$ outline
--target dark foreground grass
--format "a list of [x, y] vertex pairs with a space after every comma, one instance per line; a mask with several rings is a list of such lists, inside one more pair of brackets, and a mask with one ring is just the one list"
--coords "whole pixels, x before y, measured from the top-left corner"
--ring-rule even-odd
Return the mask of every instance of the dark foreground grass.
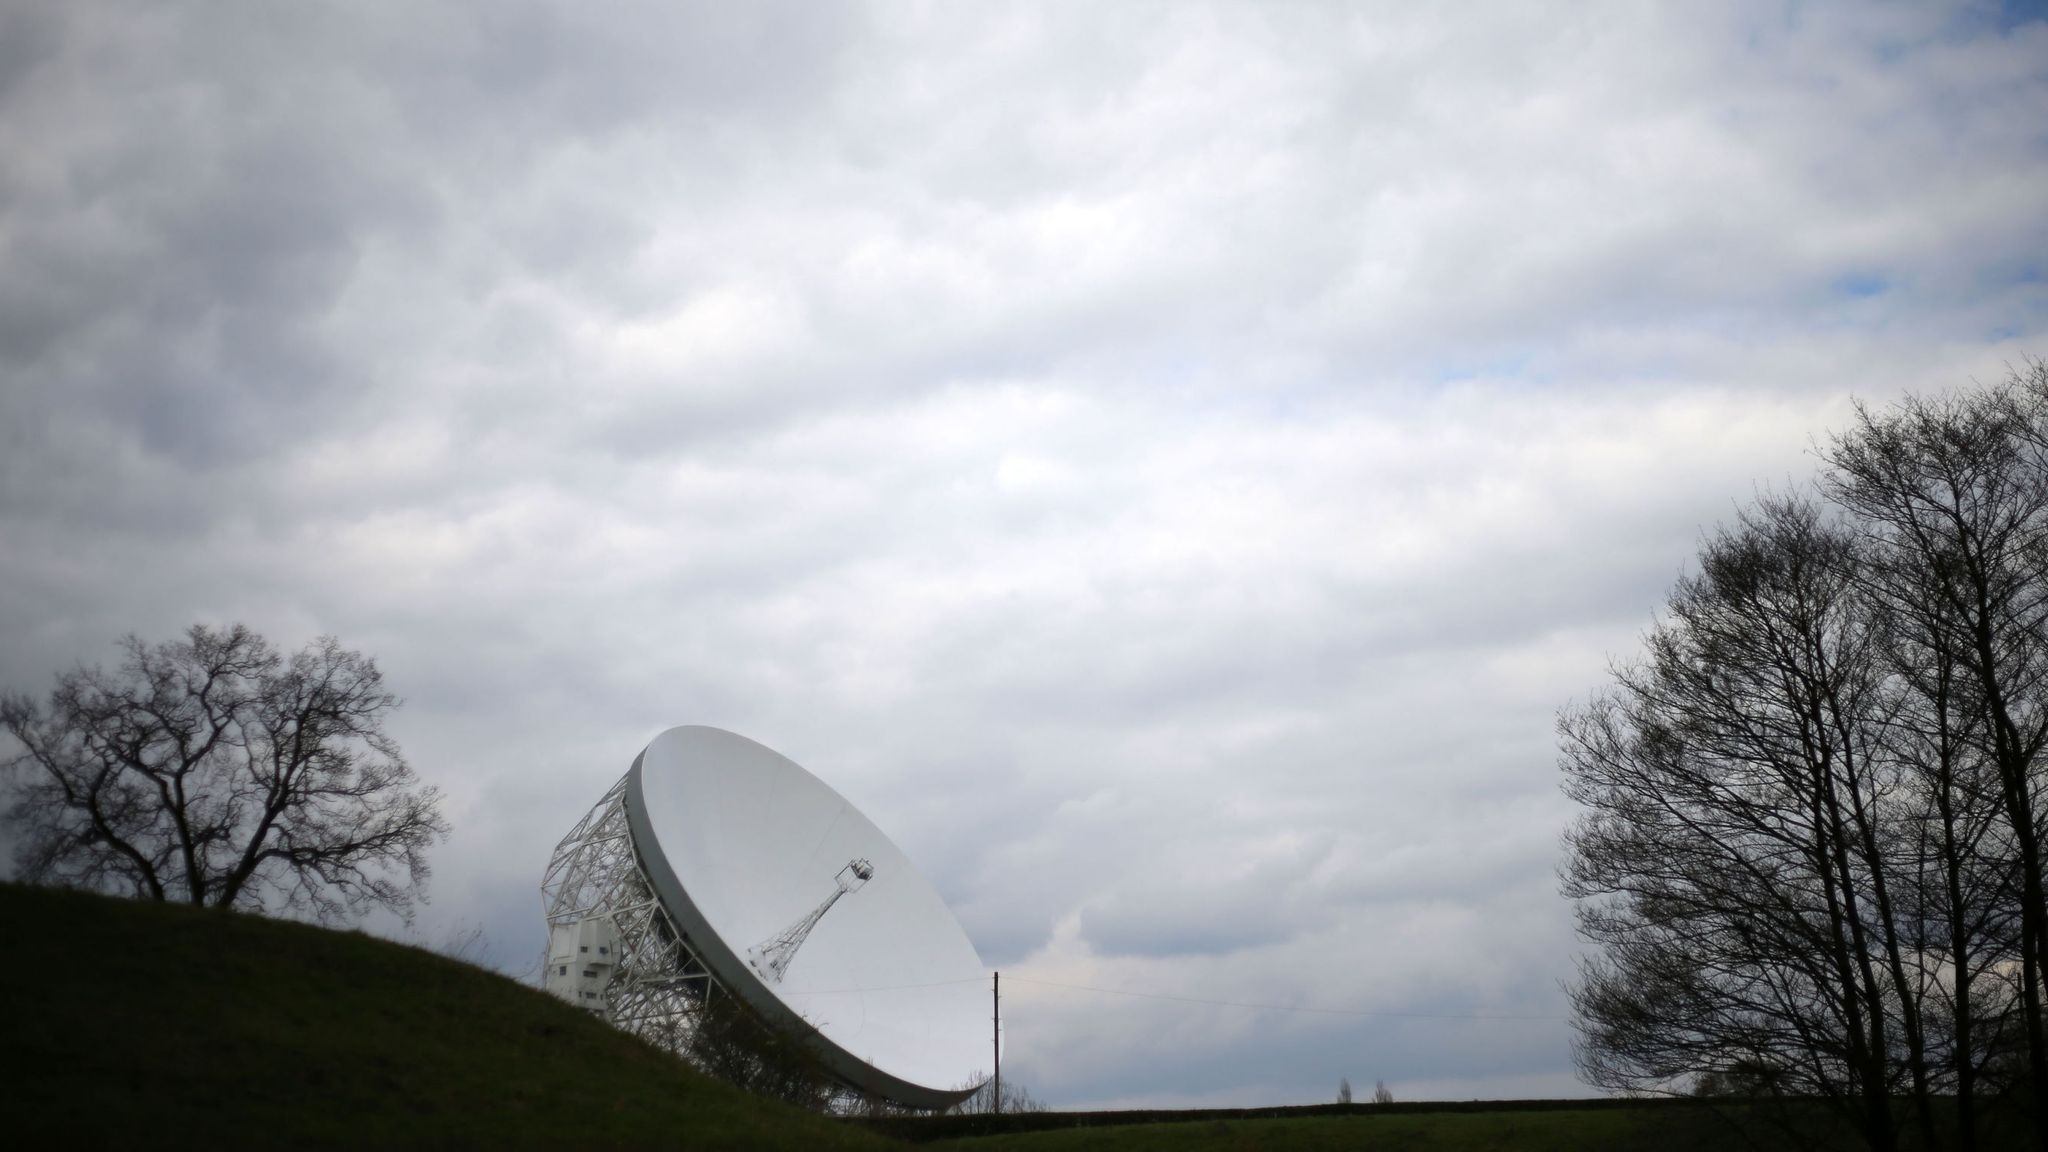
[[[1169, 1112], [1049, 1113], [872, 1121], [879, 1129], [931, 1148], [971, 1152], [1139, 1152], [1146, 1150], [1339, 1149], [1447, 1152], [1488, 1149], [1540, 1152], [1593, 1149], [1621, 1152], [1710, 1152], [1726, 1148], [1751, 1152], [1827, 1152], [1867, 1148], [1842, 1117], [1814, 1098], [1753, 1101], [1676, 1098], [1441, 1102]], [[1978, 1127], [1979, 1152], [2001, 1152], [2036, 1147], [2021, 1116], [2010, 1108], [1995, 1107]], [[1918, 1136], [1907, 1101], [1898, 1101], [1901, 1147], [1908, 1152], [1930, 1152]], [[1934, 1115], [1937, 1129], [1953, 1147], [1953, 1103], [1938, 1100]]]
[[1831, 1140], [1824, 1131], [1810, 1131], [1798, 1142], [1788, 1141], [1771, 1129], [1705, 1108], [1640, 1107], [1572, 1110], [1379, 1113], [1363, 1109], [1348, 1114], [1203, 1120], [1111, 1126], [1092, 1126], [940, 1140], [923, 1147], [968, 1152], [1237, 1152], [1241, 1150], [1373, 1150], [1377, 1152], [1461, 1152], [1487, 1150], [1526, 1152], [1715, 1152], [1726, 1149], [1756, 1150], [1850, 1148], [1854, 1142]]
[[1713, 1107], [1521, 1102], [1476, 1107], [1413, 1105], [1215, 1113], [911, 1118], [876, 1122], [880, 1132], [744, 1095], [540, 992], [464, 963], [361, 935], [243, 916], [0, 884], [0, 934], [15, 961], [0, 989], [0, 1129], [9, 1148], [343, 1147], [899, 1149], [918, 1146], [975, 1152], [1180, 1149], [1581, 1150], [1660, 1152], [1854, 1146], [1838, 1132], [1794, 1145], [1757, 1118]]
[[14, 1147], [472, 1147], [903, 1148], [888, 1137], [742, 1094], [544, 994], [473, 966], [369, 937], [246, 916], [0, 885], [0, 931], [14, 962], [0, 989], [0, 1046], [8, 1072], [0, 1088], [7, 1143]]

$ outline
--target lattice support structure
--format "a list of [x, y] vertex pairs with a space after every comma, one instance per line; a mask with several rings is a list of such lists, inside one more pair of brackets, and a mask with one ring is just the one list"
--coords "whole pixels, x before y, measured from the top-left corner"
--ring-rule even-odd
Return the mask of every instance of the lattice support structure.
[[[625, 810], [626, 778], [621, 778], [557, 845], [540, 886], [544, 913], [549, 928], [550, 950], [544, 981], [549, 990], [600, 1015], [614, 1025], [690, 1060], [689, 1041], [703, 1008], [713, 997], [729, 995], [698, 957], [658, 901], [633, 848]], [[903, 1110], [842, 1083], [829, 1088], [826, 1105], [834, 1113], [890, 1112]], [[808, 920], [811, 926], [836, 899], [857, 887], [873, 872], [864, 861], [855, 861], [840, 875], [838, 889]]]
[[777, 935], [750, 948], [747, 955], [750, 964], [770, 983], [781, 983], [788, 966], [811, 932], [840, 898], [860, 888], [875, 873], [872, 864], [867, 859], [853, 859], [836, 875], [834, 890], [818, 906]]
[[[681, 1052], [698, 1008], [721, 990], [657, 900], [633, 849], [625, 812], [626, 779], [622, 778], [556, 847], [540, 889], [551, 942], [594, 920], [610, 929], [593, 937], [615, 940], [609, 971], [595, 1003], [585, 1003], [621, 1029]], [[560, 979], [558, 958], [550, 955], [549, 979]]]

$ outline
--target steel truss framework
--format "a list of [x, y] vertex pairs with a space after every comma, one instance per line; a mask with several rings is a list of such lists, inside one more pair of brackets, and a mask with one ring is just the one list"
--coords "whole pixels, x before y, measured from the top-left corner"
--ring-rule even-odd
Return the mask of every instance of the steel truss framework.
[[[598, 1012], [614, 1026], [691, 1060], [689, 1041], [704, 1006], [715, 996], [730, 996], [701, 961], [654, 894], [632, 844], [625, 808], [627, 778], [622, 777], [556, 846], [540, 888], [549, 929], [597, 918], [609, 919], [616, 933], [616, 958]], [[827, 1106], [835, 1113], [898, 1112], [904, 1108], [839, 1082], [830, 1095]]]
[[775, 936], [747, 950], [749, 962], [771, 983], [781, 983], [788, 966], [811, 932], [841, 897], [859, 889], [872, 877], [874, 869], [866, 859], [853, 859], [836, 875], [834, 891], [815, 908]]

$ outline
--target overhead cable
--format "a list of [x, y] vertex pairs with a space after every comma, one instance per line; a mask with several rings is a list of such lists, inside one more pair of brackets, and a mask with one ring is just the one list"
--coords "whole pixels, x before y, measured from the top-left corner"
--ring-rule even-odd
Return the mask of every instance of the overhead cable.
[[1568, 1017], [1545, 1015], [1486, 1014], [1481, 1013], [1453, 1014], [1351, 1009], [1235, 1001], [1075, 984], [1011, 975], [1016, 982], [1066, 989], [1137, 998], [1259, 1010], [1356, 1017], [1377, 1017], [1453, 1021], [1565, 1022]]

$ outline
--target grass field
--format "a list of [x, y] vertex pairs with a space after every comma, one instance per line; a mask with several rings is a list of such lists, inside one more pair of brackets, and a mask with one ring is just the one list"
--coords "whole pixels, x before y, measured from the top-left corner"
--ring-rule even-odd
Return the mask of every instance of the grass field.
[[[1867, 1147], [1842, 1118], [1818, 1100], [1739, 1101], [1679, 1098], [1662, 1100], [1607, 1099], [1440, 1102], [1174, 1112], [1048, 1113], [998, 1117], [937, 1117], [874, 1121], [883, 1131], [930, 1147], [968, 1152], [1143, 1152], [1155, 1149], [1337, 1149], [1548, 1152], [1572, 1148], [1623, 1152], [1699, 1152], [1737, 1148], [1753, 1152], [1826, 1152]], [[1977, 1137], [1979, 1152], [2002, 1152], [2035, 1146], [2020, 1115], [2002, 1107], [1985, 1116]], [[1926, 1152], [1904, 1100], [1897, 1102], [1903, 1152]], [[1952, 1112], [1939, 1104], [1936, 1125], [1952, 1139]]]
[[1739, 1128], [1726, 1117], [1702, 1108], [1636, 1108], [1539, 1111], [1408, 1112], [1176, 1122], [1060, 1129], [936, 1141], [924, 1147], [965, 1152], [1152, 1152], [1158, 1150], [1209, 1152], [1250, 1149], [1303, 1150], [1369, 1149], [1378, 1152], [1455, 1152], [1506, 1149], [1522, 1152], [1712, 1152], [1719, 1149], [1850, 1148], [1854, 1142], [1788, 1142], [1772, 1131], [1747, 1124]]
[[903, 1148], [895, 1139], [744, 1095], [538, 991], [472, 966], [370, 937], [245, 916], [0, 885], [0, 926], [19, 960], [0, 997], [9, 1075], [4, 1091], [7, 1138], [12, 1147], [500, 1147]]
[[[1239, 1109], [1209, 1113], [1056, 1113], [1005, 1118], [1013, 1123], [961, 1123], [962, 1116], [899, 1122], [890, 1131], [926, 1146], [968, 1152], [1139, 1152], [1156, 1148], [1219, 1150], [1266, 1148], [1456, 1151], [1492, 1148], [1546, 1152], [1592, 1148], [1622, 1152], [1697, 1152], [1735, 1147], [1767, 1152], [1785, 1148], [1854, 1148], [1859, 1144], [1816, 1108], [1800, 1112], [1800, 1140], [1788, 1140], [1783, 1126], [1746, 1109], [1685, 1103], [1623, 1103], [1619, 1101], [1491, 1101], [1434, 1106], [1429, 1103], [1343, 1109], [1330, 1105], [1300, 1109]], [[955, 1134], [964, 1127], [981, 1127], [981, 1134]]]
[[1434, 1111], [1425, 1105], [1181, 1114], [1088, 1115], [904, 1118], [870, 1127], [804, 1113], [728, 1087], [538, 991], [476, 967], [370, 937], [245, 916], [0, 885], [0, 930], [22, 960], [0, 991], [0, 1046], [10, 1068], [3, 1095], [6, 1132], [13, 1147], [339, 1147], [957, 1149], [975, 1152], [1183, 1149], [1578, 1150], [1668, 1152], [1789, 1145], [1768, 1135], [1752, 1146], [1714, 1109], [1570, 1104]]

